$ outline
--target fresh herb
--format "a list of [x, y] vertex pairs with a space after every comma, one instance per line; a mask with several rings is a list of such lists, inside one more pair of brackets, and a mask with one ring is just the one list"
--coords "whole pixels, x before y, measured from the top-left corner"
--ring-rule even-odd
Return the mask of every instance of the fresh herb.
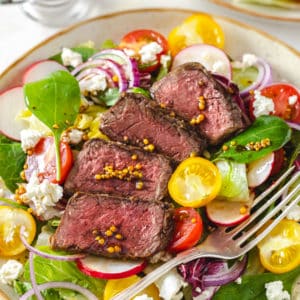
[[[87, 47], [73, 47], [75, 48], [71, 48], [71, 50], [80, 54], [81, 54], [83, 62], [87, 61], [88, 59], [96, 53], [98, 52], [98, 50], [93, 48]], [[49, 58], [51, 60], [57, 61], [58, 63], [63, 64], [61, 56], [61, 52]]]
[[[219, 152], [215, 156], [214, 160], [225, 159], [229, 159], [241, 163], [247, 163], [259, 159], [268, 154], [284, 146], [291, 138], [291, 130], [284, 120], [275, 116], [269, 116], [261, 116], [255, 120], [251, 126], [245, 131], [224, 144]], [[251, 143], [258, 145], [259, 149], [257, 150], [251, 150]], [[271, 143], [265, 147], [261, 146], [267, 139]]]
[[8, 139], [1, 135], [0, 138], [0, 176], [3, 180], [7, 188], [13, 193], [17, 187], [17, 183], [19, 183], [23, 181], [20, 174], [23, 169], [26, 157], [26, 155], [22, 149], [20, 143], [14, 142]]
[[80, 89], [77, 80], [69, 73], [65, 71], [57, 71], [52, 73], [45, 79], [35, 82], [26, 84], [24, 88], [26, 104], [29, 110], [42, 122], [51, 130], [54, 136], [56, 151], [56, 157], [57, 179], [59, 182], [61, 175], [60, 143], [60, 139], [62, 132], [73, 124], [78, 114], [80, 105]]
[[229, 299], [234, 300], [241, 300], [239, 299], [248, 300], [254, 300], [252, 299], [261, 300], [266, 300], [266, 292], [265, 285], [266, 283], [279, 280], [283, 282], [284, 289], [291, 293], [292, 286], [294, 282], [300, 273], [300, 267], [299, 267], [291, 271], [283, 274], [264, 273], [256, 275], [248, 275], [242, 276], [242, 281], [240, 285], [234, 282], [221, 287], [218, 291], [214, 296], [213, 300], [225, 300]]
[[[47, 282], [58, 281], [66, 281], [74, 283], [86, 288], [90, 290], [102, 300], [102, 297], [105, 281], [83, 274], [77, 267], [75, 262], [52, 260], [38, 256], [34, 256], [34, 267], [36, 280], [38, 284], [42, 284]], [[56, 299], [66, 299], [66, 293], [70, 296], [76, 293], [73, 291], [68, 291], [59, 289], [55, 289], [59, 294], [60, 297]], [[25, 282], [30, 282], [29, 262], [26, 262], [24, 270], [24, 276]], [[58, 253], [45, 246], [38, 247], [41, 251], [53, 254]], [[44, 294], [45, 300], [52, 300], [52, 298]], [[73, 298], [67, 298], [70, 299], [75, 299], [74, 295]]]
[[300, 154], [300, 131], [298, 131], [294, 130], [292, 134], [290, 146], [291, 148], [291, 153], [289, 156], [289, 166], [292, 166], [297, 159]]

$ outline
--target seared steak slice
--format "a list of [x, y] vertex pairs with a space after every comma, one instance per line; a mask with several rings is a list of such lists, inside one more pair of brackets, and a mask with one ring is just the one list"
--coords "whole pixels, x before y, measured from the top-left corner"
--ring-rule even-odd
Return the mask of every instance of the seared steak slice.
[[[168, 110], [173, 111], [178, 115], [190, 122], [194, 122], [201, 113], [205, 118], [198, 124], [194, 125], [207, 139], [210, 144], [215, 145], [220, 143], [233, 134], [245, 128], [246, 125], [244, 121], [242, 112], [236, 102], [232, 100], [231, 93], [220, 84], [214, 78], [201, 64], [192, 62], [183, 64], [173, 70], [160, 80], [154, 83], [150, 90], [153, 97], [156, 101], [167, 108]], [[204, 105], [200, 105], [201, 100]]]
[[113, 142], [106, 141], [98, 139], [92, 139], [85, 143], [83, 148], [79, 153], [64, 185], [64, 191], [69, 195], [78, 191], [110, 194], [149, 201], [160, 200], [167, 194], [167, 184], [172, 172], [172, 168], [169, 160], [163, 156], [145, 152], [138, 148]]
[[178, 162], [190, 156], [191, 153], [200, 154], [203, 150], [205, 146], [205, 140], [198, 137], [193, 130], [188, 130], [185, 122], [169, 115], [166, 111], [161, 108], [155, 101], [151, 100], [140, 94], [134, 93], [128, 93], [123, 95], [117, 103], [101, 116], [101, 131], [113, 140], [122, 142], [126, 141], [129, 144], [138, 146], [150, 151], [156, 151], [169, 157]]
[[60, 224], [55, 233], [51, 238], [51, 245], [53, 249], [65, 250], [76, 253], [80, 252], [111, 257], [121, 257], [133, 259], [140, 258], [146, 258], [166, 248], [172, 237], [174, 226], [172, 214], [172, 210], [168, 204], [160, 202], [133, 201], [123, 198], [119, 198], [106, 195], [96, 194], [76, 193], [69, 201]]

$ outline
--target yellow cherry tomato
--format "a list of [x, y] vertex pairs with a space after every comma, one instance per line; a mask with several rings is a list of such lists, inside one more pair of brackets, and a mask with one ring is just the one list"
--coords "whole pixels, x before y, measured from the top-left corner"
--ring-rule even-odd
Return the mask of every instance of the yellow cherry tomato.
[[170, 178], [168, 185], [169, 194], [175, 202], [185, 207], [194, 207], [194, 208], [206, 205], [210, 201], [216, 197], [220, 190], [222, 181], [220, 172], [216, 166], [209, 160], [199, 157], [192, 157], [181, 162]]
[[262, 265], [269, 271], [273, 273], [284, 273], [294, 269], [295, 268], [300, 265], [300, 224], [295, 221], [291, 220], [284, 219], [258, 244], [259, 254]]
[[[120, 279], [116, 279], [108, 280], [105, 287], [104, 292], [104, 300], [109, 300], [114, 296], [131, 285], [139, 281], [140, 277], [139, 277], [135, 275], [129, 277]], [[146, 294], [148, 297], [152, 297], [155, 300], [160, 300], [158, 288], [153, 284], [152, 284], [135, 296]]]
[[28, 243], [32, 242], [35, 236], [36, 232], [36, 224], [34, 219], [32, 215], [23, 209], [6, 206], [0, 206], [0, 256], [14, 256], [19, 254], [26, 250], [20, 238], [20, 230], [23, 225], [25, 227], [26, 239]]
[[191, 16], [186, 19], [178, 26], [173, 29], [170, 33], [168, 37], [168, 41], [170, 50], [173, 56], [177, 54], [181, 50], [186, 47], [194, 44], [203, 43], [212, 45], [220, 48], [224, 48], [224, 34], [222, 29], [218, 23], [210, 16], [206, 14], [199, 13]]

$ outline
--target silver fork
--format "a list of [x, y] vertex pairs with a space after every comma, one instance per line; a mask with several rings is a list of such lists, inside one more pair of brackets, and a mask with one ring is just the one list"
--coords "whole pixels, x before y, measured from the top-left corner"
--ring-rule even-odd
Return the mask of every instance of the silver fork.
[[[209, 257], [223, 259], [234, 259], [243, 255], [253, 248], [260, 241], [285, 217], [292, 206], [300, 201], [300, 184], [294, 189], [272, 209], [262, 216], [263, 213], [276, 202], [300, 176], [300, 171], [296, 172], [287, 183], [286, 183], [267, 200], [265, 198], [288, 177], [292, 172], [294, 168], [292, 167], [285, 172], [281, 177], [266, 190], [254, 200], [253, 207], [256, 207], [255, 212], [244, 222], [237, 226], [232, 228], [224, 227], [217, 228], [213, 233], [209, 235], [203, 243], [197, 246], [180, 253], [175, 257], [160, 266], [148, 274], [135, 284], [126, 289], [115, 296], [110, 300], [119, 300], [130, 299], [160, 277], [178, 265], [203, 257]], [[273, 222], [271, 222], [262, 230], [260, 230], [265, 223], [274, 217]]]

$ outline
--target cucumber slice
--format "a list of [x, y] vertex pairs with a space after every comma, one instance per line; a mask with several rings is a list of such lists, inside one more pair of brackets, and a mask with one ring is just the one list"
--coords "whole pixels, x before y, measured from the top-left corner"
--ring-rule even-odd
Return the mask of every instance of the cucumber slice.
[[243, 68], [233, 68], [233, 77], [232, 81], [236, 84], [238, 85], [240, 91], [242, 91], [253, 84], [256, 80], [258, 76], [259, 71], [258, 71], [257, 67], [253, 66], [249, 66], [251, 67]]

